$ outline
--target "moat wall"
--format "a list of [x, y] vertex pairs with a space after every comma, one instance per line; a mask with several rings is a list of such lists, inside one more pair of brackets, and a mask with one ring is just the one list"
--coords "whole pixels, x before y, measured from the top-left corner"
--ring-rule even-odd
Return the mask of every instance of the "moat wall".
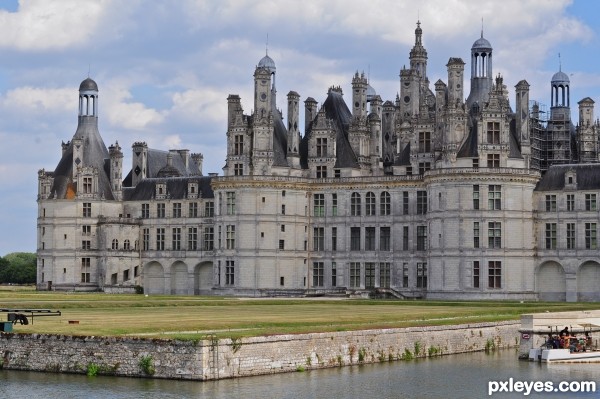
[[496, 348], [517, 348], [520, 322], [512, 322], [466, 324], [451, 326], [419, 327], [269, 336], [235, 339], [185, 341], [123, 337], [102, 337], [7, 333], [0, 335], [0, 349], [3, 356], [2, 368], [6, 369], [72, 373], [92, 373], [134, 377], [204, 380], [227, 378], [343, 366], [355, 364], [398, 360], [484, 350], [492, 345]]

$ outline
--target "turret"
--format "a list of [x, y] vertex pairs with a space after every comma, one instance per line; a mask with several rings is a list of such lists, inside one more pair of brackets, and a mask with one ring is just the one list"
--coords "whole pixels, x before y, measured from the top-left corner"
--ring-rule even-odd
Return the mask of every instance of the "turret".
[[122, 168], [123, 154], [117, 140], [114, 145], [109, 146], [110, 168], [110, 185], [113, 192], [113, 195], [116, 200], [122, 200]]
[[289, 166], [296, 168], [300, 168], [299, 145], [300, 138], [299, 125], [299, 103], [300, 95], [294, 91], [290, 91], [287, 96], [288, 100], [288, 115], [287, 119], [288, 121], [287, 154]]
[[471, 88], [467, 103], [469, 110], [473, 104], [477, 102], [481, 110], [484, 103], [488, 101], [490, 91], [493, 85], [492, 52], [492, 47], [489, 41], [484, 38], [482, 29], [481, 37], [474, 42], [471, 51]]
[[314, 98], [310, 97], [309, 97], [304, 101], [305, 107], [305, 135], [307, 134], [311, 124], [314, 120], [317, 114], [318, 110], [317, 106], [317, 102]]
[[352, 108], [352, 114], [354, 118], [366, 118], [367, 114], [367, 91], [368, 83], [363, 71], [360, 75], [357, 71], [352, 80], [353, 103]]
[[141, 181], [147, 177], [147, 167], [148, 147], [145, 142], [135, 142], [132, 146], [132, 186], [135, 187]]
[[463, 102], [464, 96], [463, 84], [464, 76], [464, 61], [460, 58], [451, 57], [447, 63], [448, 83], [448, 103], [451, 107], [455, 107]]

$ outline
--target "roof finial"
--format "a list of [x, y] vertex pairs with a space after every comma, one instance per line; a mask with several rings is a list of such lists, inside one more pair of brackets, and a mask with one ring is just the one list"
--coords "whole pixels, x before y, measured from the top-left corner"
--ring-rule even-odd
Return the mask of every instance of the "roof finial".
[[481, 19], [481, 38], [483, 38], [483, 16]]

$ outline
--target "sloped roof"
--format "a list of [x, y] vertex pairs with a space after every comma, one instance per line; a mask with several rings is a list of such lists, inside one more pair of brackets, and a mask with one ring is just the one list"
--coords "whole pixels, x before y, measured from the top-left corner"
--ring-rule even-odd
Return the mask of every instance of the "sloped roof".
[[521, 147], [519, 143], [517, 134], [516, 125], [516, 119], [514, 115], [512, 115], [509, 126], [510, 129], [509, 134], [509, 158], [515, 158], [522, 159], [523, 157], [521, 151]]
[[160, 178], [148, 178], [143, 180], [135, 187], [128, 187], [123, 189], [123, 199], [126, 201], [133, 201], [152, 200], [155, 195], [157, 183], [166, 183], [167, 187], [167, 194], [170, 199], [183, 199], [187, 198], [187, 190], [189, 182], [197, 182], [199, 185], [200, 198], [214, 198], [214, 193], [211, 186], [212, 176], [198, 176], [196, 177], [182, 177]]
[[287, 159], [287, 130], [282, 120], [280, 112], [275, 109], [273, 110], [274, 120], [273, 152], [274, 154], [273, 166], [288, 166]]
[[148, 149], [147, 156], [147, 177], [151, 178], [153, 177], [157, 177], [159, 173], [167, 164], [167, 158], [170, 152], [172, 156], [172, 166], [178, 171], [181, 176], [200, 176], [199, 167], [190, 155], [188, 161], [188, 165], [186, 168], [184, 158], [180, 152], [174, 151], [168, 151], [152, 149]]
[[565, 187], [565, 173], [571, 170], [575, 172], [576, 175], [575, 180], [576, 181], [578, 190], [596, 190], [600, 189], [600, 164], [568, 164], [564, 165], [554, 165], [549, 168], [538, 183], [534, 191], [552, 191], [563, 190]]
[[395, 163], [396, 166], [409, 166], [411, 165], [410, 160], [410, 153], [411, 147], [410, 142], [409, 142], [404, 149], [403, 149]]
[[469, 121], [469, 133], [465, 141], [459, 150], [457, 154], [457, 158], [475, 158], [479, 157], [477, 148], [478, 144], [477, 116], [472, 116]]

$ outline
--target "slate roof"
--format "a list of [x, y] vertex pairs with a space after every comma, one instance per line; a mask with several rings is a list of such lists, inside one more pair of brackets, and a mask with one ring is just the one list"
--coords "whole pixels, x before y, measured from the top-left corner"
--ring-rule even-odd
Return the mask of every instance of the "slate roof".
[[276, 109], [273, 110], [274, 120], [274, 127], [273, 148], [274, 158], [273, 162], [273, 166], [288, 166], [287, 159], [287, 130], [282, 120], [280, 112]]
[[411, 165], [410, 160], [410, 152], [411, 148], [410, 141], [405, 148], [402, 151], [397, 159], [395, 163], [396, 166], [409, 166]]
[[457, 158], [476, 158], [479, 156], [477, 151], [478, 141], [478, 133], [476, 116], [471, 116], [469, 123], [469, 133], [467, 138], [459, 150], [457, 154]]
[[[159, 172], [167, 165], [167, 157], [170, 151], [152, 149], [148, 149], [147, 158], [147, 177], [157, 177]], [[172, 151], [172, 166], [178, 170], [181, 176], [195, 176], [199, 175], [199, 168], [195, 161], [190, 156], [188, 162], [188, 166], [186, 169], [183, 156], [178, 152]]]
[[199, 197], [204, 198], [214, 198], [214, 193], [211, 186], [212, 176], [190, 176], [188, 177], [154, 178], [148, 178], [143, 180], [135, 187], [128, 187], [123, 189], [123, 199], [126, 201], [133, 201], [152, 200], [155, 196], [157, 183], [166, 183], [167, 187], [167, 194], [169, 199], [183, 199], [187, 198], [187, 190], [189, 182], [197, 182], [199, 185]]
[[566, 165], [553, 165], [547, 170], [536, 186], [535, 191], [556, 191], [565, 189], [565, 173], [568, 171], [573, 170], [576, 175], [575, 179], [577, 188], [579, 190], [596, 190], [600, 189], [600, 164], [568, 164]]

